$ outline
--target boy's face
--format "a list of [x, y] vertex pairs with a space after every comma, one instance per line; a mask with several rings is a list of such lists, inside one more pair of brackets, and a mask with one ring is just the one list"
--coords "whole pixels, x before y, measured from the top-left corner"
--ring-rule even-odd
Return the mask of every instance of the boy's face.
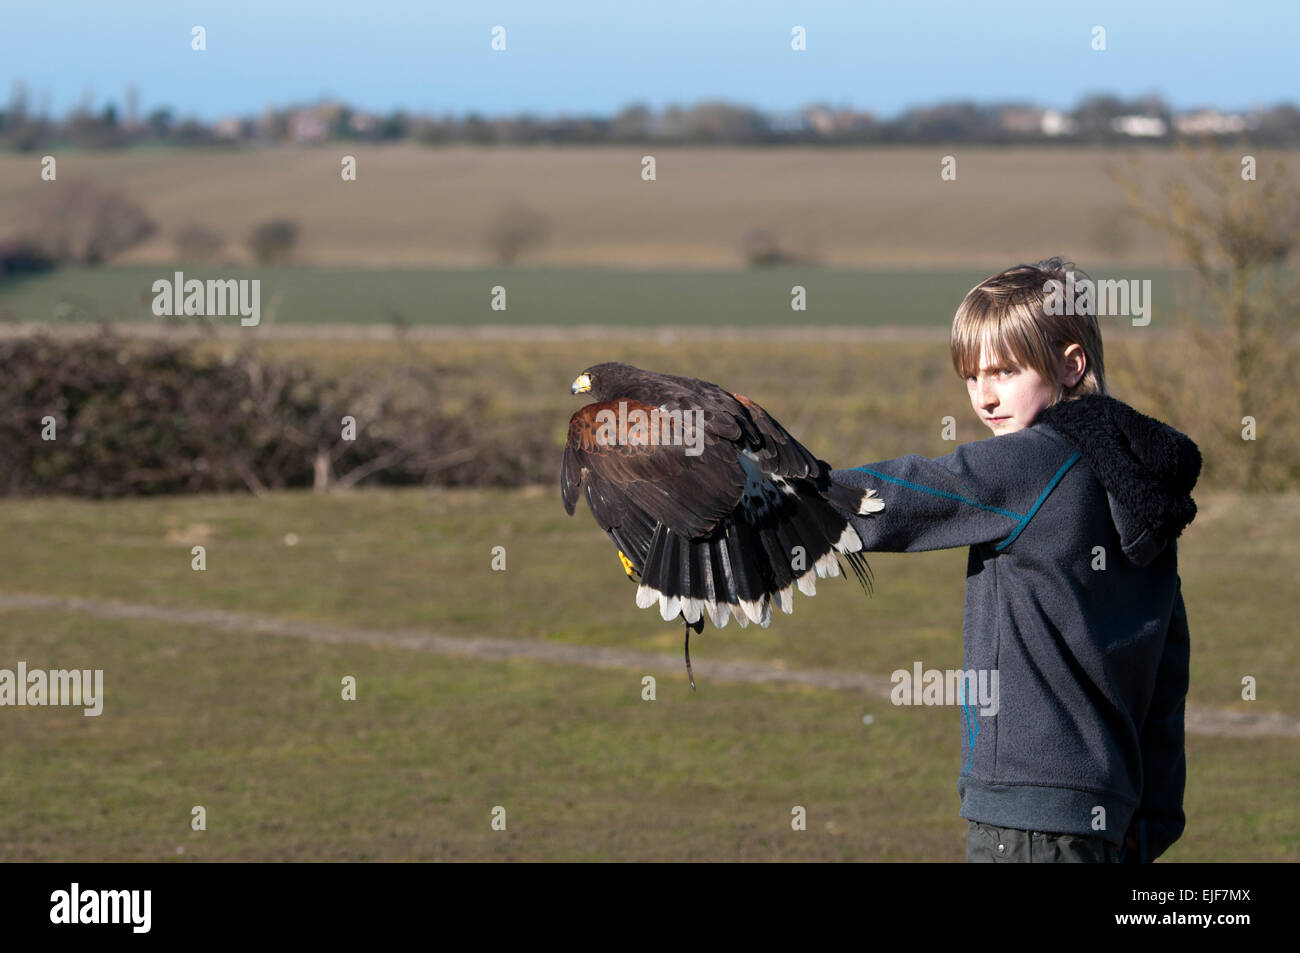
[[973, 407], [984, 423], [997, 435], [1013, 433], [1032, 425], [1039, 413], [1050, 404], [1055, 394], [1054, 386], [1032, 369], [1011, 364], [997, 365], [989, 353], [987, 343], [981, 345], [978, 376], [967, 378], [968, 391]]

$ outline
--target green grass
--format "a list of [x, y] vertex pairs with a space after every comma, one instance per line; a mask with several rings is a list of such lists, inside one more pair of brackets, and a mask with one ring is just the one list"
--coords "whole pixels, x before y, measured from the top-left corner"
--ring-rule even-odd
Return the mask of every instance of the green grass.
[[[633, 604], [634, 586], [624, 578], [613, 548], [583, 507], [572, 519], [563, 512], [557, 490], [547, 487], [518, 490], [371, 491], [343, 494], [282, 493], [263, 500], [238, 495], [139, 499], [108, 504], [66, 499], [0, 501], [0, 565], [6, 566], [0, 591], [109, 598], [163, 605], [257, 612], [383, 629], [418, 626], [451, 635], [485, 635], [678, 653], [681, 631]], [[1261, 685], [1259, 707], [1300, 716], [1300, 697], [1285, 688], [1300, 676], [1300, 643], [1288, 638], [1293, 610], [1288, 583], [1300, 559], [1300, 497], [1199, 494], [1202, 512], [1179, 542], [1180, 567], [1193, 641], [1192, 700], [1203, 707], [1250, 709], [1239, 697], [1241, 676], [1254, 675]], [[946, 668], [960, 662], [966, 551], [870, 555], [876, 589], [870, 598], [846, 579], [820, 581], [816, 598], [795, 597], [793, 615], [780, 614], [770, 628], [707, 630], [692, 643], [698, 658], [754, 659], [797, 668], [838, 667], [887, 674], [918, 659]], [[207, 572], [190, 569], [192, 545], [206, 546]], [[507, 571], [491, 571], [492, 548], [506, 547]]]
[[[942, 713], [902, 714], [881, 700], [713, 684], [697, 697], [664, 682], [654, 703], [640, 700], [639, 674], [526, 663], [473, 663], [376, 648], [317, 647], [154, 624], [99, 623], [57, 614], [9, 613], [5, 631], [41, 634], [4, 647], [24, 651], [30, 666], [81, 657], [105, 669], [106, 712], [96, 720], [69, 710], [15, 710], [0, 751], [0, 781], [25, 793], [0, 805], [0, 853], [7, 859], [176, 859], [206, 860], [767, 859], [910, 859], [918, 854], [957, 860], [962, 824], [953, 817], [947, 764], [939, 757], [916, 764], [917, 752], [940, 749], [951, 730]], [[790, 809], [798, 803], [810, 811], [809, 833], [790, 831]], [[345, 673], [358, 677], [358, 701], [341, 702], [338, 683]], [[197, 803], [208, 810], [208, 831], [189, 830], [190, 810]], [[492, 832], [489, 813], [499, 804], [507, 810], [507, 831]]]
[[[153, 283], [182, 270], [186, 278], [260, 278], [262, 321], [270, 322], [272, 301], [276, 301], [275, 324], [390, 323], [397, 317], [412, 325], [469, 325], [486, 324], [636, 327], [665, 325], [816, 326], [892, 326], [947, 327], [964, 294], [990, 272], [970, 269], [869, 271], [787, 267], [757, 270], [697, 271], [540, 268], [434, 269], [321, 269], [302, 267], [251, 268], [175, 264], [63, 269], [46, 274], [0, 282], [0, 315], [12, 320], [59, 323], [99, 321], [161, 322], [151, 311]], [[1113, 270], [1098, 277], [1151, 279], [1156, 317], [1169, 314], [1176, 272], [1167, 269]], [[791, 311], [791, 288], [799, 284], [807, 289], [807, 311]], [[507, 290], [508, 310], [493, 311], [491, 289], [499, 284]], [[215, 320], [238, 327], [238, 316]]]
[[[850, 693], [721, 683], [706, 674], [710, 660], [738, 657], [794, 667], [842, 668], [885, 675], [918, 659], [937, 668], [960, 664], [964, 552], [872, 556], [878, 592], [870, 601], [845, 580], [827, 580], [769, 628], [711, 630], [693, 642], [700, 693], [686, 690], [684, 675], [659, 680], [657, 702], [640, 700], [640, 673], [534, 662], [453, 659], [384, 646], [346, 646], [59, 612], [0, 610], [0, 666], [104, 668], [106, 709], [98, 719], [65, 709], [5, 709], [0, 760], [0, 857], [7, 859], [825, 859], [962, 861], [965, 830], [955, 793], [960, 728], [949, 709], [901, 708]], [[0, 501], [1, 590], [237, 610], [385, 629], [413, 625], [449, 635], [482, 635], [679, 652], [680, 630], [635, 607], [609, 543], [584, 512], [569, 520], [551, 487], [513, 491], [375, 492], [151, 499], [104, 503], [56, 499]], [[1180, 542], [1180, 566], [1193, 636], [1191, 705], [1237, 709], [1242, 674], [1259, 678], [1261, 708], [1300, 715], [1294, 684], [1300, 665], [1289, 596], [1300, 537], [1300, 499], [1214, 494]], [[1168, 860], [1300, 859], [1295, 740], [1188, 737], [1188, 832]], [[197, 541], [207, 546], [208, 570], [193, 573], [188, 550]], [[340, 678], [357, 676], [359, 700], [339, 701]], [[491, 546], [507, 546], [507, 572], [490, 572]], [[808, 808], [809, 831], [790, 831], [790, 808]], [[190, 808], [207, 807], [208, 832], [189, 830]], [[490, 811], [507, 808], [508, 831], [490, 831]]]

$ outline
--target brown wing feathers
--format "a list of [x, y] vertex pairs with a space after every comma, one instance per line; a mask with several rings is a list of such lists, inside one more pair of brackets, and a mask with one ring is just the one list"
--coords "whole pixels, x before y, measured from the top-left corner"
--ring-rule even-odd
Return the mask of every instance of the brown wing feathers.
[[[719, 627], [733, 614], [743, 627], [751, 621], [767, 626], [774, 598], [786, 613], [792, 611], [791, 588], [815, 594], [815, 578], [840, 575], [838, 556], [843, 556], [864, 588], [870, 591], [869, 569], [846, 513], [881, 509], [880, 500], [865, 501], [865, 493], [840, 487], [829, 480], [829, 466], [815, 457], [751, 399], [702, 381], [645, 372], [627, 365], [607, 364], [588, 369], [598, 401], [572, 415], [561, 473], [563, 503], [570, 515], [581, 491], [597, 521], [633, 565], [640, 578], [636, 604], [646, 608], [658, 602], [664, 620], [680, 616], [698, 632], [705, 614]], [[598, 413], [618, 413], [620, 404], [647, 414], [659, 408], [703, 411], [703, 444], [699, 456], [686, 454], [682, 445], [615, 443], [600, 439]]]

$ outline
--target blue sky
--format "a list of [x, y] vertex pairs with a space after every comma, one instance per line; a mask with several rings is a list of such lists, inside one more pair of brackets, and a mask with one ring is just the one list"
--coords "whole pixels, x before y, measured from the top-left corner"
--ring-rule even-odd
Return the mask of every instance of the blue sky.
[[[1201, 0], [1137, 0], [1056, 5], [1040, 2], [856, 2], [780, 3], [767, 1], [443, 2], [439, 0], [150, 2], [135, 0], [20, 3], [4, 0], [0, 23], [0, 99], [8, 100], [8, 83], [23, 81], [35, 106], [45, 90], [58, 117], [90, 91], [96, 109], [113, 100], [121, 107], [127, 85], [139, 87], [142, 112], [161, 106], [208, 119], [335, 95], [365, 109], [510, 115], [610, 114], [635, 101], [659, 108], [717, 98], [777, 113], [818, 101], [893, 115], [907, 107], [958, 98], [1069, 107], [1087, 92], [1105, 91], [1127, 96], [1158, 92], [1176, 107], [1240, 108], [1300, 99], [1296, 53], [1300, 46], [1300, 2], [1267, 0], [1245, 7]], [[506, 27], [508, 51], [496, 54], [488, 46], [494, 25]], [[790, 50], [790, 30], [796, 23], [807, 29], [808, 51]], [[207, 52], [189, 49], [193, 25], [207, 28]], [[1107, 28], [1107, 51], [1090, 50], [1094, 25]]]

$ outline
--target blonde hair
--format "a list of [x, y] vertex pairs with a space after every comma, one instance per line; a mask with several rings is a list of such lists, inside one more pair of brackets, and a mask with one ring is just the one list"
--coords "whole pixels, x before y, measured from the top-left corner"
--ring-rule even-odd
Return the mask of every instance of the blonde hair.
[[[987, 341], [990, 351], [998, 363], [1030, 367], [1057, 389], [1051, 404], [1089, 394], [1108, 394], [1105, 380], [1102, 338], [1095, 314], [1047, 314], [1044, 303], [1052, 292], [1048, 283], [1055, 280], [1068, 290], [1067, 273], [1071, 273], [1075, 282], [1089, 278], [1069, 261], [1055, 256], [1032, 265], [1020, 264], [985, 279], [969, 291], [954, 315], [950, 344], [953, 367], [963, 379], [978, 375], [981, 343]], [[1078, 344], [1085, 354], [1085, 372], [1073, 387], [1064, 387], [1060, 381], [1064, 351], [1071, 344]]]

